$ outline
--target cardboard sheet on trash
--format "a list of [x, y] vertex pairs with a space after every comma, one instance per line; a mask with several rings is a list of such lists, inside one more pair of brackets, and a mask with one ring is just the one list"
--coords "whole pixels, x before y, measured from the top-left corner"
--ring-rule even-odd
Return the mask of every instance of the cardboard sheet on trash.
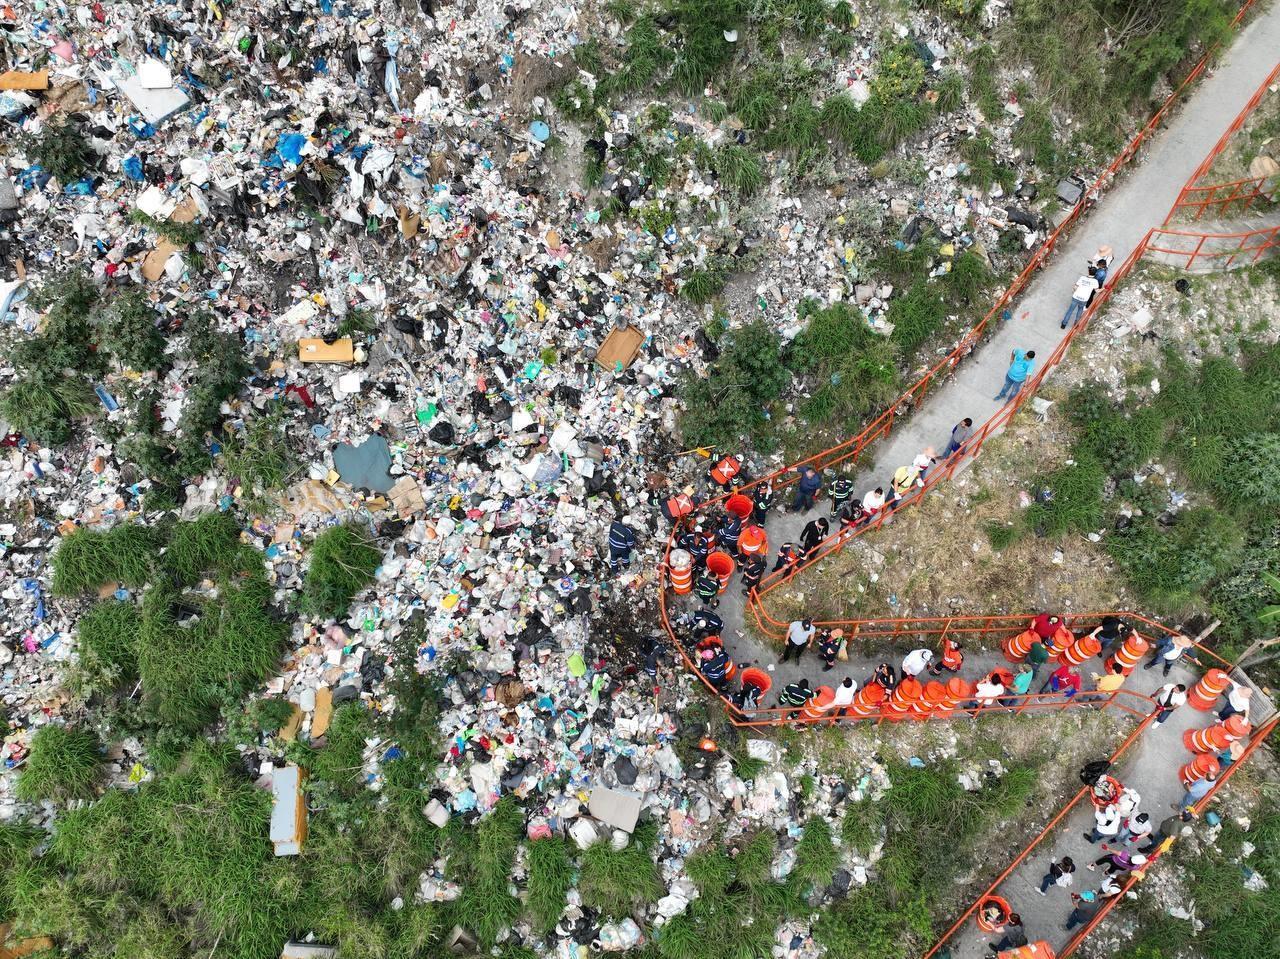
[[160, 237], [155, 248], [147, 254], [143, 261], [142, 272], [145, 279], [149, 282], [156, 282], [164, 275], [166, 262], [175, 253], [180, 253], [185, 247]]
[[612, 789], [604, 787], [594, 787], [589, 798], [589, 811], [591, 816], [615, 828], [621, 829], [629, 833], [635, 829], [643, 803], [643, 793]]
[[30, 72], [11, 70], [0, 74], [0, 90], [47, 90], [50, 85], [49, 75], [48, 71]]
[[623, 368], [629, 367], [637, 356], [645, 338], [644, 334], [635, 328], [630, 326], [624, 329], [615, 329], [606, 338], [597, 352], [596, 361], [607, 369], [614, 370], [620, 362]]
[[354, 359], [354, 352], [353, 341], [348, 336], [327, 344], [320, 338], [303, 338], [298, 341], [300, 361], [306, 363], [352, 363]]
[[324, 736], [330, 725], [333, 713], [333, 700], [332, 691], [327, 687], [321, 687], [316, 690], [316, 700], [310, 733], [312, 740]]
[[18, 940], [10, 940], [11, 924], [0, 924], [0, 959], [21, 959], [26, 956], [54, 949], [53, 939], [43, 936]]

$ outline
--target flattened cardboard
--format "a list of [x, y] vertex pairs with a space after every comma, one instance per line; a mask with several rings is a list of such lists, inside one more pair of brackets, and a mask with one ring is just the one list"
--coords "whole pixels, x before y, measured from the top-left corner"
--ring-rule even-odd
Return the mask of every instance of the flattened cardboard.
[[298, 341], [300, 361], [306, 363], [354, 363], [354, 346], [350, 337], [338, 339], [333, 344], [327, 344], [320, 338], [303, 338]]
[[610, 370], [616, 369], [620, 362], [623, 369], [629, 367], [636, 358], [645, 339], [645, 335], [637, 329], [630, 326], [624, 329], [614, 329], [602, 344], [597, 353], [596, 360], [603, 367]]

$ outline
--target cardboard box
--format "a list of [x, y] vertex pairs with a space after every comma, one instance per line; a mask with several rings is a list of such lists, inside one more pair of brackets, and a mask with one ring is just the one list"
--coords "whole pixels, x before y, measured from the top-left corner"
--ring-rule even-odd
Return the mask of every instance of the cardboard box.
[[609, 370], [616, 370], [619, 363], [623, 369], [629, 367], [636, 358], [645, 339], [645, 335], [634, 327], [629, 326], [624, 329], [614, 329], [602, 344], [597, 353], [596, 359], [599, 364]]
[[354, 349], [353, 342], [350, 337], [345, 337], [328, 344], [318, 338], [303, 338], [298, 341], [300, 361], [304, 363], [354, 363]]

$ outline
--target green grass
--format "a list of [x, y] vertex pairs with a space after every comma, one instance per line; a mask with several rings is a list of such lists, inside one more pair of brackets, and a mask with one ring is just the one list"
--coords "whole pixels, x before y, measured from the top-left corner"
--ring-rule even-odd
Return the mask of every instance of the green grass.
[[[1073, 464], [1063, 466], [1037, 479], [1034, 484], [1036, 499], [1024, 514], [1028, 527], [1049, 536], [1058, 536], [1068, 533], [1087, 533], [1101, 526], [1103, 516], [1102, 487], [1105, 476], [1102, 466], [1089, 455], [1077, 455]], [[1046, 490], [1051, 497], [1045, 501], [1042, 495]]]
[[254, 513], [270, 508], [265, 497], [269, 492], [283, 489], [299, 473], [301, 466], [294, 443], [291, 439], [291, 426], [282, 410], [278, 407], [246, 422], [241, 431], [224, 431], [223, 462], [227, 473], [238, 480], [242, 497]]
[[355, 595], [372, 582], [376, 570], [381, 561], [381, 552], [365, 532], [355, 526], [335, 526], [318, 535], [310, 549], [310, 563], [304, 579], [301, 607], [306, 615], [322, 619], [336, 619], [345, 616]]
[[941, 298], [926, 280], [917, 280], [905, 293], [892, 299], [885, 319], [895, 327], [890, 335], [891, 340], [900, 346], [905, 354], [911, 355], [935, 333], [940, 329], [945, 317], [945, 307]]
[[523, 830], [524, 816], [511, 797], [503, 799], [473, 832], [454, 831], [449, 841], [450, 865], [454, 879], [463, 885], [462, 894], [456, 904], [456, 917], [487, 946], [491, 946], [498, 936], [515, 922], [520, 912], [520, 903], [508, 890], [517, 844]]
[[748, 148], [734, 144], [728, 144], [718, 148], [713, 155], [712, 166], [720, 180], [731, 189], [742, 195], [754, 194], [764, 182], [764, 176], [759, 157]]
[[103, 760], [99, 741], [92, 732], [58, 725], [48, 725], [39, 729], [32, 740], [29, 754], [21, 769], [16, 788], [17, 797], [28, 802], [47, 800], [63, 801], [92, 798], [95, 793]]
[[689, 273], [680, 289], [680, 296], [695, 304], [704, 304], [711, 301], [722, 292], [729, 278], [726, 271], [716, 266], [710, 266], [696, 269]]
[[175, 524], [164, 554], [164, 566], [178, 584], [185, 586], [195, 585], [202, 577], [223, 567], [236, 556], [240, 530], [233, 515], [225, 512], [210, 512], [191, 522]]
[[101, 585], [119, 582], [132, 589], [144, 585], [151, 577], [161, 539], [156, 530], [133, 523], [123, 523], [105, 532], [82, 527], [64, 538], [52, 557], [53, 575], [52, 589], [55, 595], [68, 597], [96, 591]]
[[838, 852], [834, 844], [830, 824], [821, 816], [814, 816], [805, 823], [800, 840], [796, 847], [797, 859], [793, 874], [798, 882], [821, 889], [830, 884], [839, 862]]
[[137, 649], [141, 628], [141, 620], [138, 608], [133, 602], [107, 599], [95, 603], [77, 622], [77, 632], [80, 668], [85, 671], [91, 685], [99, 689], [113, 689], [136, 682], [138, 676]]
[[594, 843], [582, 852], [579, 888], [584, 904], [598, 910], [609, 919], [620, 919], [630, 915], [637, 904], [653, 903], [662, 895], [663, 890], [650, 849], [656, 838], [656, 831], [652, 824], [641, 824], [634, 832], [628, 845], [620, 850], [614, 850], [607, 839]]
[[553, 930], [565, 908], [567, 894], [573, 883], [574, 868], [567, 842], [558, 836], [531, 842], [528, 847], [528, 908], [536, 934], [545, 936]]
[[14, 380], [0, 396], [0, 415], [17, 431], [34, 440], [55, 447], [65, 443], [72, 437], [74, 421], [91, 415], [99, 409], [98, 401], [89, 385], [77, 376], [58, 372], [46, 375], [24, 375]]

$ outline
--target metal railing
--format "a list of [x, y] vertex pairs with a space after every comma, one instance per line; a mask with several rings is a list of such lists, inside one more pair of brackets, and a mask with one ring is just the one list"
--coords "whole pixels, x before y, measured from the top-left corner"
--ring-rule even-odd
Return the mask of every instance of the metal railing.
[[[1157, 228], [1150, 231], [1142, 242], [1143, 253], [1161, 254], [1179, 260], [1186, 256], [1186, 263], [1173, 263], [1174, 267], [1189, 271], [1197, 269], [1196, 260], [1210, 260], [1208, 270], [1229, 270], [1243, 257], [1246, 265], [1254, 263], [1269, 250], [1280, 246], [1280, 223], [1274, 225], [1237, 233], [1200, 233], [1192, 231]], [[1154, 245], [1156, 240], [1164, 244], [1176, 244], [1172, 247]]]
[[1181, 210], [1194, 211], [1193, 220], [1199, 220], [1210, 210], [1218, 217], [1245, 212], [1260, 198], [1274, 203], [1280, 191], [1280, 175], [1275, 174], [1207, 185], [1199, 185], [1198, 181], [1207, 175], [1212, 166], [1258, 106], [1270, 87], [1280, 76], [1280, 63], [1258, 88], [1184, 186], [1165, 219], [1163, 225], [1168, 226]]

